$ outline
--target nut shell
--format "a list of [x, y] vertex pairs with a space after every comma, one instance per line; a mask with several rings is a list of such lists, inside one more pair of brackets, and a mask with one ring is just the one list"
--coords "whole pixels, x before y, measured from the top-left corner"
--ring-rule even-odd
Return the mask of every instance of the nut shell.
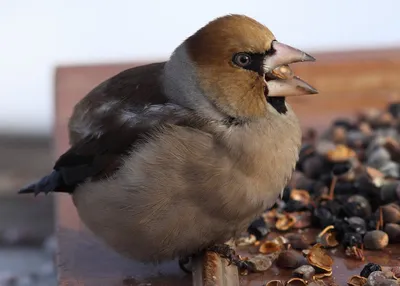
[[285, 286], [285, 283], [283, 281], [279, 280], [272, 280], [268, 282], [264, 285], [267, 286]]
[[270, 254], [276, 252], [281, 251], [283, 247], [284, 246], [280, 244], [275, 241], [266, 241], [262, 243], [261, 244], [259, 248], [259, 252], [263, 254]]
[[323, 247], [327, 248], [331, 248], [335, 247], [339, 245], [339, 243], [336, 238], [336, 233], [333, 231], [334, 227], [332, 226], [328, 226], [318, 234], [317, 239], [317, 243], [321, 244]]
[[380, 196], [381, 200], [386, 203], [394, 202], [400, 200], [400, 193], [398, 190], [400, 189], [400, 185], [398, 181], [392, 182], [387, 182], [383, 181], [383, 183], [381, 187]]
[[310, 245], [306, 240], [304, 236], [304, 235], [296, 233], [289, 233], [291, 234], [287, 234], [286, 237], [288, 239], [289, 243], [293, 249], [299, 250], [303, 250], [309, 248], [310, 246]]
[[331, 161], [332, 162], [343, 162], [357, 157], [357, 156], [354, 150], [351, 149], [344, 145], [340, 144], [341, 145], [337, 145], [336, 148], [327, 152], [327, 159]]
[[304, 265], [297, 268], [293, 271], [293, 276], [305, 279], [306, 280], [311, 280], [314, 275], [315, 275], [315, 269], [310, 265]]
[[260, 254], [248, 259], [248, 262], [250, 262], [254, 271], [261, 272], [268, 270], [272, 265], [276, 258], [276, 255], [264, 255]]
[[290, 194], [290, 198], [293, 200], [299, 201], [303, 203], [304, 205], [308, 205], [310, 201], [310, 195], [308, 191], [304, 190], [297, 189], [293, 189]]
[[394, 204], [390, 204], [382, 206], [382, 211], [384, 223], [399, 223], [400, 221], [400, 209], [398, 205]]
[[317, 243], [310, 250], [307, 256], [307, 259], [310, 265], [323, 270], [327, 272], [331, 272], [332, 271], [333, 259], [323, 250], [321, 245]]
[[373, 231], [367, 232], [364, 237], [364, 242], [365, 248], [372, 250], [378, 250], [383, 249], [387, 246], [389, 242], [389, 239], [388, 235], [384, 232], [379, 230], [375, 230]]
[[[372, 286], [383, 286], [398, 285], [395, 280], [392, 280], [387, 279], [383, 271], [375, 271], [370, 274], [367, 280], [367, 284], [365, 285]], [[392, 284], [392, 281], [393, 281], [394, 284]]]
[[307, 263], [303, 255], [296, 251], [291, 249], [287, 250], [285, 250], [280, 253], [276, 261], [276, 266], [284, 268], [295, 269]]
[[296, 222], [296, 218], [290, 214], [288, 212], [287, 214], [278, 216], [278, 220], [277, 220], [275, 225], [276, 229], [280, 230], [281, 231], [286, 231], [293, 227], [293, 226]]
[[237, 238], [235, 242], [236, 246], [241, 247], [245, 246], [252, 245], [257, 241], [256, 237], [254, 235], [250, 235], [248, 236]]
[[296, 278], [291, 278], [291, 279], [287, 281], [285, 286], [300, 286], [307, 285], [307, 282], [300, 278], [294, 277]]
[[387, 224], [386, 224], [384, 228], [384, 232], [388, 234], [390, 244], [391, 243], [400, 243], [400, 226], [399, 224], [389, 223]]
[[295, 212], [290, 214], [295, 218], [295, 222], [296, 221], [292, 227], [295, 229], [302, 229], [311, 226], [312, 222], [312, 215], [310, 211], [304, 211], [300, 212]]
[[361, 276], [355, 275], [356, 276], [352, 276], [348, 281], [347, 284], [350, 286], [362, 286], [366, 284], [367, 282], [367, 278]]

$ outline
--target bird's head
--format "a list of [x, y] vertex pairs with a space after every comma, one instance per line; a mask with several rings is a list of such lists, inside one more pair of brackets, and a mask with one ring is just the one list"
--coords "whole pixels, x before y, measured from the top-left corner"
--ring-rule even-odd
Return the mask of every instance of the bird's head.
[[[279, 42], [268, 28], [251, 18], [241, 15], [228, 15], [211, 21], [192, 35], [179, 47], [175, 51], [169, 62], [169, 70], [177, 74], [175, 81], [185, 90], [188, 97], [195, 97], [200, 94], [208, 100], [217, 111], [229, 117], [246, 119], [264, 117], [272, 108], [279, 113], [286, 113], [285, 97], [306, 94], [317, 94], [316, 90], [308, 84], [295, 76], [288, 65], [295, 62], [316, 61], [313, 57], [299, 50]], [[182, 87], [182, 81], [187, 85], [196, 86], [196, 90], [192, 90], [186, 86]], [[194, 102], [201, 102], [197, 98]]]

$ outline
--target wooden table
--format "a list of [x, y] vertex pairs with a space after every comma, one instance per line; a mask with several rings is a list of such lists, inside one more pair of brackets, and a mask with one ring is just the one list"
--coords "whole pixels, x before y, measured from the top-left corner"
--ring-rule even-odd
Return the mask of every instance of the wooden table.
[[[304, 127], [313, 127], [320, 130], [333, 119], [339, 116], [352, 116], [358, 110], [371, 107], [384, 108], [389, 101], [400, 99], [400, 49], [395, 50], [378, 50], [374, 51], [312, 54], [317, 58], [317, 63], [305, 63], [292, 66], [296, 73], [319, 90], [320, 95], [291, 98], [290, 102]], [[181, 273], [176, 262], [167, 263], [155, 269], [124, 259], [97, 240], [82, 224], [68, 195], [59, 194], [55, 195], [57, 219], [57, 234], [59, 246], [58, 261], [58, 269], [60, 285], [108, 286], [129, 285], [147, 285], [140, 282], [151, 283], [152, 286], [165, 285], [193, 285], [192, 276]], [[100, 82], [124, 69], [141, 64], [137, 63], [125, 64], [57, 67], [55, 79], [56, 115], [54, 127], [54, 159], [68, 148], [67, 122], [75, 103]], [[340, 277], [347, 277], [352, 273], [356, 273], [361, 265], [346, 265], [346, 260], [339, 260], [334, 275]], [[274, 273], [268, 272], [261, 276], [259, 275], [240, 279], [240, 285], [258, 285], [268, 279], [276, 279]], [[386, 252], [371, 256], [371, 260], [393, 263], [400, 255]], [[339, 278], [341, 285], [344, 280]]]
[[[349, 258], [345, 256], [344, 251], [341, 247], [325, 250], [333, 258], [334, 262], [332, 269], [332, 276], [323, 279], [325, 284], [331, 286], [347, 286], [347, 282], [350, 277], [354, 275], [359, 275], [364, 266], [369, 262], [375, 263], [384, 266], [400, 266], [400, 250], [399, 245], [393, 244], [381, 251], [364, 250], [365, 260], [363, 261]], [[265, 272], [261, 273], [251, 274], [248, 276], [240, 276], [240, 286], [260, 286], [267, 281], [271, 279], [280, 279], [286, 281], [293, 277], [292, 274], [293, 269], [282, 269], [274, 265]], [[301, 232], [308, 241], [314, 241], [316, 236], [320, 230], [314, 229], [308, 229], [304, 230], [292, 231], [292, 233]], [[279, 235], [284, 235], [284, 233], [272, 233], [267, 239], [271, 239]], [[249, 253], [248, 251], [242, 251], [241, 254], [245, 255]]]

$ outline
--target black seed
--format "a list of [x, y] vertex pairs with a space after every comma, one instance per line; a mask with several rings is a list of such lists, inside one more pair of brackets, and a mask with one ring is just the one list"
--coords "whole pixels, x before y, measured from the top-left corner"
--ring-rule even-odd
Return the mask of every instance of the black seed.
[[367, 264], [366, 264], [360, 273], [360, 276], [367, 278], [373, 272], [377, 271], [381, 271], [382, 269], [380, 265], [373, 263], [369, 263]]
[[308, 189], [306, 190], [310, 192], [310, 194], [314, 196], [319, 197], [323, 194], [324, 190], [326, 187], [326, 186], [323, 182], [319, 181], [313, 181], [313, 184], [311, 185], [309, 191]]
[[313, 222], [322, 228], [324, 228], [335, 223], [336, 217], [332, 215], [332, 214], [327, 208], [323, 207], [319, 207], [315, 209], [314, 208], [313, 217]]
[[350, 194], [355, 194], [357, 190], [355, 187], [353, 182], [343, 181], [338, 181], [335, 186], [335, 191], [334, 189], [335, 196], [338, 195], [345, 194], [349, 195]]
[[343, 210], [346, 216], [350, 217], [353, 216], [357, 216], [363, 218], [368, 217], [371, 213], [371, 206], [367, 199], [364, 197], [360, 195], [354, 195], [349, 198], [347, 202], [343, 207]]
[[354, 231], [363, 235], [366, 233], [367, 229], [367, 225], [364, 219], [359, 217], [351, 217], [347, 219], [344, 220], [349, 224], [350, 229]]
[[332, 173], [337, 176], [343, 175], [349, 171], [351, 171], [350, 170], [352, 166], [350, 162], [344, 162], [342, 163], [338, 163], [333, 166]]
[[334, 126], [332, 127], [342, 127], [346, 129], [347, 130], [351, 130], [355, 128], [353, 123], [352, 123], [347, 119], [343, 118], [339, 118], [334, 121], [332, 125]]
[[357, 202], [347, 202], [343, 207], [343, 211], [345, 215], [346, 216], [350, 217], [351, 216], [363, 216], [363, 211], [360, 206]]
[[370, 177], [366, 174], [362, 174], [356, 179], [354, 183], [354, 187], [357, 191], [358, 192], [363, 194], [364, 195], [378, 197], [380, 193], [380, 188], [375, 185]]
[[285, 211], [290, 212], [297, 212], [309, 210], [310, 208], [306, 205], [300, 201], [293, 200], [289, 200], [286, 204], [284, 208]]
[[362, 244], [362, 235], [358, 233], [346, 232], [344, 235], [343, 239], [341, 242], [344, 247], [360, 247]]
[[336, 216], [341, 213], [342, 207], [342, 203], [339, 201], [335, 199], [336, 200], [331, 200], [321, 203], [321, 207], [322, 206], [328, 209], [332, 215]]
[[304, 161], [315, 154], [315, 150], [313, 145], [309, 144], [303, 144], [300, 150], [299, 154], [299, 158], [297, 163], [297, 167], [299, 171], [302, 171], [302, 168]]
[[[339, 242], [341, 242], [346, 239], [349, 239], [349, 237], [345, 238], [345, 234], [348, 233], [357, 233], [361, 235], [361, 237], [365, 234], [366, 230], [364, 225], [357, 223], [349, 223], [349, 219], [342, 219], [344, 220], [337, 219], [334, 224], [334, 227], [336, 231], [336, 237]], [[359, 218], [355, 217], [353, 218], [357, 219], [353, 221], [355, 221]]]
[[390, 104], [389, 104], [387, 109], [389, 113], [391, 113], [393, 117], [397, 118], [400, 117], [400, 103], [392, 103]]
[[367, 231], [369, 231], [376, 230], [377, 222], [378, 222], [378, 218], [373, 214], [374, 215], [369, 216], [365, 219], [367, 223]]
[[259, 217], [259, 218], [253, 221], [250, 225], [247, 230], [249, 234], [251, 234], [255, 236], [257, 240], [260, 240], [266, 237], [269, 232], [269, 231], [265, 222], [263, 218], [261, 217]]
[[302, 172], [309, 178], [313, 179], [317, 179], [324, 173], [325, 165], [325, 161], [323, 157], [319, 155], [315, 155], [309, 157], [303, 161], [302, 166]]

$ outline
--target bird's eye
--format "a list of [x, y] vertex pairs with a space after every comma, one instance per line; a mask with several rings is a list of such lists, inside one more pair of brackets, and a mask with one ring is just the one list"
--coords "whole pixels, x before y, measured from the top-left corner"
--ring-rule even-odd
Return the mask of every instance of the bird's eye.
[[235, 54], [233, 60], [234, 63], [239, 66], [242, 67], [248, 66], [251, 62], [251, 56], [249, 54], [245, 53], [237, 53], [239, 54]]

